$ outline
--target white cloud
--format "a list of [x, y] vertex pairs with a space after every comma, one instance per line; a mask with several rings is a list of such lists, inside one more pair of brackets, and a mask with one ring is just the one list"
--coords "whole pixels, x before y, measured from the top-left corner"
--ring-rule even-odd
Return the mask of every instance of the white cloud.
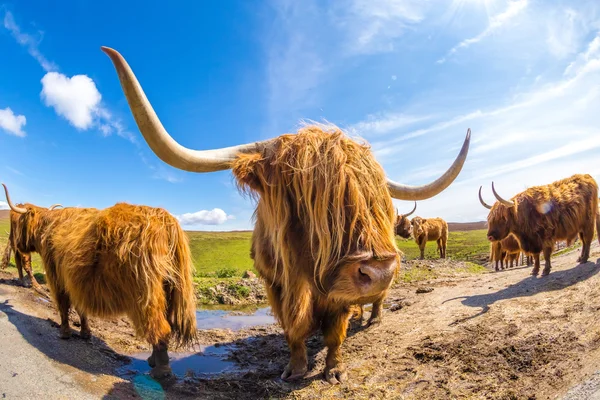
[[[432, 123], [416, 130], [401, 129], [398, 137], [373, 143], [377, 157], [394, 179], [407, 184], [424, 184], [437, 177], [450, 165], [458, 150], [445, 151], [459, 145], [467, 127], [471, 127], [473, 135], [468, 158], [459, 177], [450, 187], [434, 198], [419, 203], [420, 215], [440, 216], [451, 221], [483, 220], [488, 212], [478, 203], [477, 192], [480, 185], [484, 185], [484, 197], [489, 203], [493, 201], [490, 184], [493, 179], [503, 196], [508, 198], [530, 186], [549, 183], [576, 173], [589, 173], [600, 183], [600, 163], [596, 160], [600, 145], [600, 57], [598, 35], [594, 35], [582, 48], [582, 52], [556, 72], [554, 80], [548, 79], [546, 84], [534, 83], [532, 88], [513, 95], [499, 104], [495, 99], [491, 99], [496, 105], [477, 104], [482, 110], [463, 111], [456, 116]], [[425, 103], [412, 109], [417, 113], [421, 110], [436, 111]], [[453, 106], [441, 104], [441, 109]]]
[[3, 201], [0, 201], [0, 210], [8, 210], [9, 208], [7, 203]]
[[19, 44], [27, 48], [30, 55], [35, 58], [45, 71], [54, 71], [58, 69], [56, 65], [45, 58], [40, 52], [38, 48], [43, 33], [39, 31], [40, 38], [38, 39], [28, 34], [22, 32], [16, 23], [12, 14], [7, 11], [4, 17], [3, 24], [6, 29], [10, 31], [12, 35]]
[[580, 14], [576, 11], [570, 8], [560, 9], [548, 18], [547, 27], [547, 34], [546, 43], [551, 53], [558, 58], [565, 58], [574, 54], [578, 51], [578, 46], [587, 29], [585, 26], [587, 24], [586, 17]]
[[183, 226], [208, 225], [220, 225], [224, 223], [228, 220], [235, 219], [234, 215], [227, 215], [221, 208], [215, 208], [211, 210], [203, 210], [193, 213], [186, 213], [176, 217]]
[[438, 60], [438, 64], [445, 62], [447, 57], [456, 53], [460, 49], [465, 49], [474, 44], [478, 43], [498, 30], [507, 24], [514, 21], [515, 17], [519, 15], [528, 5], [528, 0], [510, 0], [505, 11], [490, 18], [489, 23], [484, 31], [473, 37], [464, 40], [450, 50], [447, 56]]
[[4, 27], [10, 31], [17, 43], [27, 48], [29, 52], [38, 62], [47, 73], [41, 80], [42, 85], [41, 98], [47, 106], [53, 107], [57, 114], [66, 119], [71, 125], [80, 130], [86, 130], [93, 127], [99, 129], [105, 137], [114, 133], [130, 141], [135, 142], [133, 135], [125, 129], [121, 121], [113, 116], [106, 108], [101, 105], [101, 95], [92, 79], [86, 75], [81, 74], [70, 77], [57, 72], [58, 66], [48, 61], [41, 53], [38, 47], [41, 40], [21, 31], [20, 27], [16, 23], [14, 17], [11, 12], [6, 12], [3, 21]]
[[368, 115], [366, 119], [355, 124], [349, 128], [349, 132], [355, 132], [362, 135], [368, 135], [372, 136], [389, 134], [399, 129], [404, 128], [430, 119], [433, 117], [429, 115], [417, 116], [419, 115], [407, 115], [403, 113], [384, 113], [386, 114], [374, 115]]
[[596, 37], [589, 43], [586, 51], [578, 55], [575, 60], [568, 65], [564, 72], [564, 75], [571, 77], [576, 75], [582, 72], [582, 68], [584, 68], [596, 59], [600, 59], [600, 33], [598, 33]]
[[421, 22], [424, 18], [430, 2], [419, 0], [349, 0], [335, 3], [333, 10], [334, 20], [339, 28], [345, 32], [346, 38], [345, 42], [350, 53], [367, 54], [394, 51], [394, 40], [403, 35], [406, 30]]
[[101, 96], [93, 80], [85, 75], [76, 75], [70, 78], [62, 74], [55, 72], [48, 72], [41, 80], [43, 88], [41, 94], [41, 96], [47, 106], [53, 107], [58, 114], [66, 119], [76, 128], [82, 130], [86, 130], [92, 126], [94, 119], [98, 112]]
[[26, 117], [23, 115], [15, 115], [11, 109], [7, 107], [8, 108], [0, 109], [0, 127], [9, 133], [17, 136], [22, 137], [27, 136], [23, 129], [26, 123]]

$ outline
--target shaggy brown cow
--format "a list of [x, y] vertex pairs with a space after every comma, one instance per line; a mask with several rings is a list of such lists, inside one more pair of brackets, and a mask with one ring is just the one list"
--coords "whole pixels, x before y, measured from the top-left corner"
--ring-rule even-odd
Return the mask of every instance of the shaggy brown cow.
[[551, 268], [550, 258], [556, 242], [560, 240], [569, 240], [578, 234], [583, 244], [581, 254], [578, 261], [584, 263], [588, 261], [595, 225], [600, 224], [600, 219], [597, 215], [598, 211], [598, 187], [596, 182], [590, 175], [577, 174], [567, 178], [556, 181], [548, 185], [532, 187], [516, 195], [510, 200], [505, 200], [498, 195], [492, 182], [492, 190], [498, 201], [491, 207], [482, 200], [480, 187], [480, 202], [491, 211], [488, 216], [488, 240], [493, 241], [502, 240], [512, 233], [518, 240], [523, 251], [534, 256], [535, 262], [532, 275], [538, 275], [540, 267], [540, 252], [544, 253], [545, 265], [542, 276], [549, 275]]
[[68, 315], [71, 304], [81, 317], [81, 338], [91, 337], [87, 316], [112, 317], [124, 314], [130, 318], [138, 335], [145, 338], [154, 348], [148, 360], [154, 377], [160, 378], [171, 374], [167, 349], [169, 338], [174, 338], [178, 344], [187, 344], [196, 336], [195, 299], [192, 282], [192, 263], [187, 237], [174, 217], [163, 209], [119, 203], [104, 210], [89, 208], [68, 208], [52, 211], [30, 204], [19, 207], [13, 205], [4, 185], [8, 205], [18, 216], [13, 226], [13, 240], [16, 249], [23, 253], [38, 252], [42, 259], [51, 294], [58, 306], [61, 318], [60, 336], [68, 339], [71, 334]]
[[401, 237], [406, 239], [410, 238], [412, 231], [412, 227], [411, 222], [408, 217], [416, 211], [417, 205], [416, 200], [412, 211], [404, 215], [398, 214], [397, 209], [396, 212], [397, 214], [395, 226], [395, 234]]
[[389, 180], [368, 146], [353, 141], [337, 128], [325, 129], [318, 126], [303, 127], [295, 134], [287, 134], [265, 141], [213, 150], [192, 150], [179, 145], [164, 129], [131, 69], [121, 55], [113, 49], [103, 48], [115, 65], [122, 87], [140, 131], [155, 154], [171, 166], [191, 172], [208, 172], [232, 168], [240, 190], [257, 198], [256, 222], [252, 239], [251, 254], [257, 270], [264, 281], [272, 310], [282, 327], [291, 352], [290, 360], [281, 377], [287, 380], [303, 377], [307, 371], [306, 339], [316, 329], [321, 328], [328, 349], [325, 368], [325, 379], [332, 384], [342, 381], [346, 375], [341, 359], [340, 347], [345, 338], [351, 305], [371, 303], [384, 297], [399, 266], [400, 254], [394, 239], [394, 212], [392, 197], [403, 200], [418, 200], [432, 197], [446, 188], [458, 175], [466, 158], [470, 139], [469, 130], [458, 157], [447, 173], [431, 184], [418, 187], [410, 187]]
[[448, 225], [446, 221], [440, 218], [433, 218], [425, 219], [417, 216], [411, 220], [413, 235], [420, 250], [420, 259], [424, 259], [424, 253], [427, 241], [436, 241], [439, 253], [440, 253], [440, 258], [446, 258], [446, 249], [448, 237]]
[[[10, 232], [8, 232], [8, 239], [2, 260], [0, 264], [0, 269], [6, 269], [10, 262], [11, 254], [14, 253], [15, 257], [15, 263], [21, 284], [26, 287], [26, 284], [23, 273], [24, 269], [33, 288], [40, 293], [46, 295], [33, 275], [31, 261], [31, 254], [27, 253], [21, 253], [15, 248], [13, 238], [13, 230], [19, 214], [16, 213], [11, 210], [9, 213], [10, 227]], [[48, 210], [52, 210], [62, 205], [56, 204], [48, 208]], [[17, 204], [17, 207], [22, 207], [22, 204]]]

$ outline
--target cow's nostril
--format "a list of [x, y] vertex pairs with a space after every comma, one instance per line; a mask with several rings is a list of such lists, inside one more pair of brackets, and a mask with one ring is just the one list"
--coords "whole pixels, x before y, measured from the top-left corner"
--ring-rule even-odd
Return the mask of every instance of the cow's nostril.
[[368, 272], [368, 267], [364, 267], [362, 266], [358, 268], [359, 275], [359, 279], [361, 282], [366, 284], [371, 282], [371, 277]]

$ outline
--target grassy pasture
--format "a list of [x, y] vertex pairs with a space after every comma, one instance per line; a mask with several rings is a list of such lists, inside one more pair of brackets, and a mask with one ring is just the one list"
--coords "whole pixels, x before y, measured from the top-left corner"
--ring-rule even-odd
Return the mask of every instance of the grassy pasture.
[[[188, 231], [196, 278], [221, 278], [240, 277], [246, 270], [254, 271], [253, 263], [250, 257], [251, 231], [221, 232], [210, 232]], [[478, 255], [487, 254], [489, 249], [484, 230], [474, 230], [470, 231], [462, 231], [450, 232], [447, 248], [447, 254], [451, 259], [468, 261], [476, 259]], [[406, 240], [397, 238], [398, 247], [404, 252], [406, 259], [416, 259], [419, 255], [419, 250], [414, 240]], [[0, 218], [0, 247], [3, 251], [7, 241], [6, 233], [9, 229], [9, 220]], [[435, 242], [428, 242], [425, 254], [426, 258], [437, 258], [437, 246]], [[32, 261], [34, 272], [43, 272], [40, 256], [34, 253]]]

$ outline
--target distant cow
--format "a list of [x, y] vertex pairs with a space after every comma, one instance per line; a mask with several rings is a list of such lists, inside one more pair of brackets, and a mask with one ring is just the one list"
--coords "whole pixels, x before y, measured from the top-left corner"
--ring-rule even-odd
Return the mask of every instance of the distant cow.
[[498, 201], [491, 207], [482, 200], [480, 187], [480, 202], [491, 211], [488, 216], [488, 240], [493, 241], [501, 240], [512, 234], [517, 238], [523, 251], [534, 256], [535, 262], [532, 275], [538, 275], [540, 267], [540, 253], [544, 252], [545, 266], [541, 276], [549, 275], [551, 268], [551, 255], [557, 240], [570, 240], [578, 234], [583, 244], [578, 262], [586, 263], [590, 254], [590, 246], [593, 239], [595, 225], [600, 224], [598, 213], [598, 187], [596, 181], [589, 175], [578, 174], [546, 185], [532, 187], [516, 195], [510, 200], [505, 200], [497, 194], [492, 182], [492, 190]]
[[403, 238], [407, 239], [411, 237], [412, 227], [411, 222], [408, 217], [414, 213], [417, 207], [417, 203], [415, 201], [414, 207], [412, 211], [408, 213], [403, 215], [399, 214], [397, 208], [396, 210], [397, 218], [396, 216], [395, 230], [395, 234]]
[[4, 187], [9, 208], [18, 216], [12, 225], [14, 247], [21, 253], [38, 252], [42, 258], [50, 291], [59, 309], [61, 319], [60, 336], [65, 339], [71, 336], [68, 316], [71, 304], [81, 317], [81, 338], [89, 338], [91, 334], [87, 316], [112, 317], [124, 314], [130, 318], [138, 335], [145, 338], [154, 348], [148, 360], [154, 377], [160, 378], [171, 373], [167, 349], [170, 337], [182, 344], [189, 343], [195, 336], [196, 329], [195, 308], [196, 303], [192, 282], [192, 263], [187, 237], [175, 218], [164, 209], [120, 203], [103, 210], [88, 208], [68, 208], [57, 210], [49, 210], [30, 204], [16, 206], [12, 203], [5, 185]]
[[[0, 269], [6, 269], [10, 262], [11, 254], [14, 253], [15, 263], [20, 281], [23, 286], [26, 285], [23, 273], [24, 269], [33, 287], [38, 292], [43, 293], [41, 287], [33, 275], [31, 259], [31, 254], [27, 253], [22, 253], [15, 248], [13, 236], [14, 225], [18, 219], [19, 214], [18, 214], [11, 210], [9, 213], [10, 226], [10, 230], [8, 233], [8, 239], [0, 265]], [[48, 210], [52, 210], [62, 205], [56, 204], [48, 208]], [[22, 204], [17, 204], [17, 207], [22, 207]]]
[[[469, 131], [459, 155], [449, 170], [432, 183], [418, 187], [408, 186], [389, 180], [367, 144], [354, 141], [335, 126], [305, 126], [295, 134], [286, 134], [264, 141], [210, 150], [193, 150], [180, 145], [165, 130], [128, 64], [116, 50], [103, 48], [113, 62], [132, 113], [144, 138], [158, 157], [175, 168], [193, 172], [208, 172], [231, 169], [240, 189], [257, 199], [251, 254], [258, 272], [265, 282], [269, 302], [282, 328], [291, 353], [289, 362], [281, 376], [285, 380], [299, 379], [306, 374], [308, 366], [305, 340], [317, 329], [321, 330], [328, 350], [325, 362], [325, 379], [334, 385], [346, 378], [340, 349], [345, 337], [352, 305], [373, 303], [384, 297], [399, 267], [400, 255], [394, 236], [394, 211], [392, 198], [415, 201], [433, 197], [446, 188], [458, 175], [467, 156], [470, 137]], [[207, 132], [203, 134], [214, 136], [216, 132]]]
[[521, 250], [518, 242], [514, 236], [510, 235], [508, 237], [502, 240], [490, 243], [490, 261], [495, 263], [495, 270], [498, 271], [509, 267], [509, 261], [512, 269], [516, 260], [518, 266], [518, 259], [521, 253]]
[[441, 258], [446, 258], [446, 249], [448, 237], [448, 225], [446, 221], [440, 218], [433, 218], [425, 219], [417, 216], [411, 220], [413, 235], [420, 250], [420, 259], [424, 259], [424, 253], [427, 241], [436, 241], [439, 253]]

